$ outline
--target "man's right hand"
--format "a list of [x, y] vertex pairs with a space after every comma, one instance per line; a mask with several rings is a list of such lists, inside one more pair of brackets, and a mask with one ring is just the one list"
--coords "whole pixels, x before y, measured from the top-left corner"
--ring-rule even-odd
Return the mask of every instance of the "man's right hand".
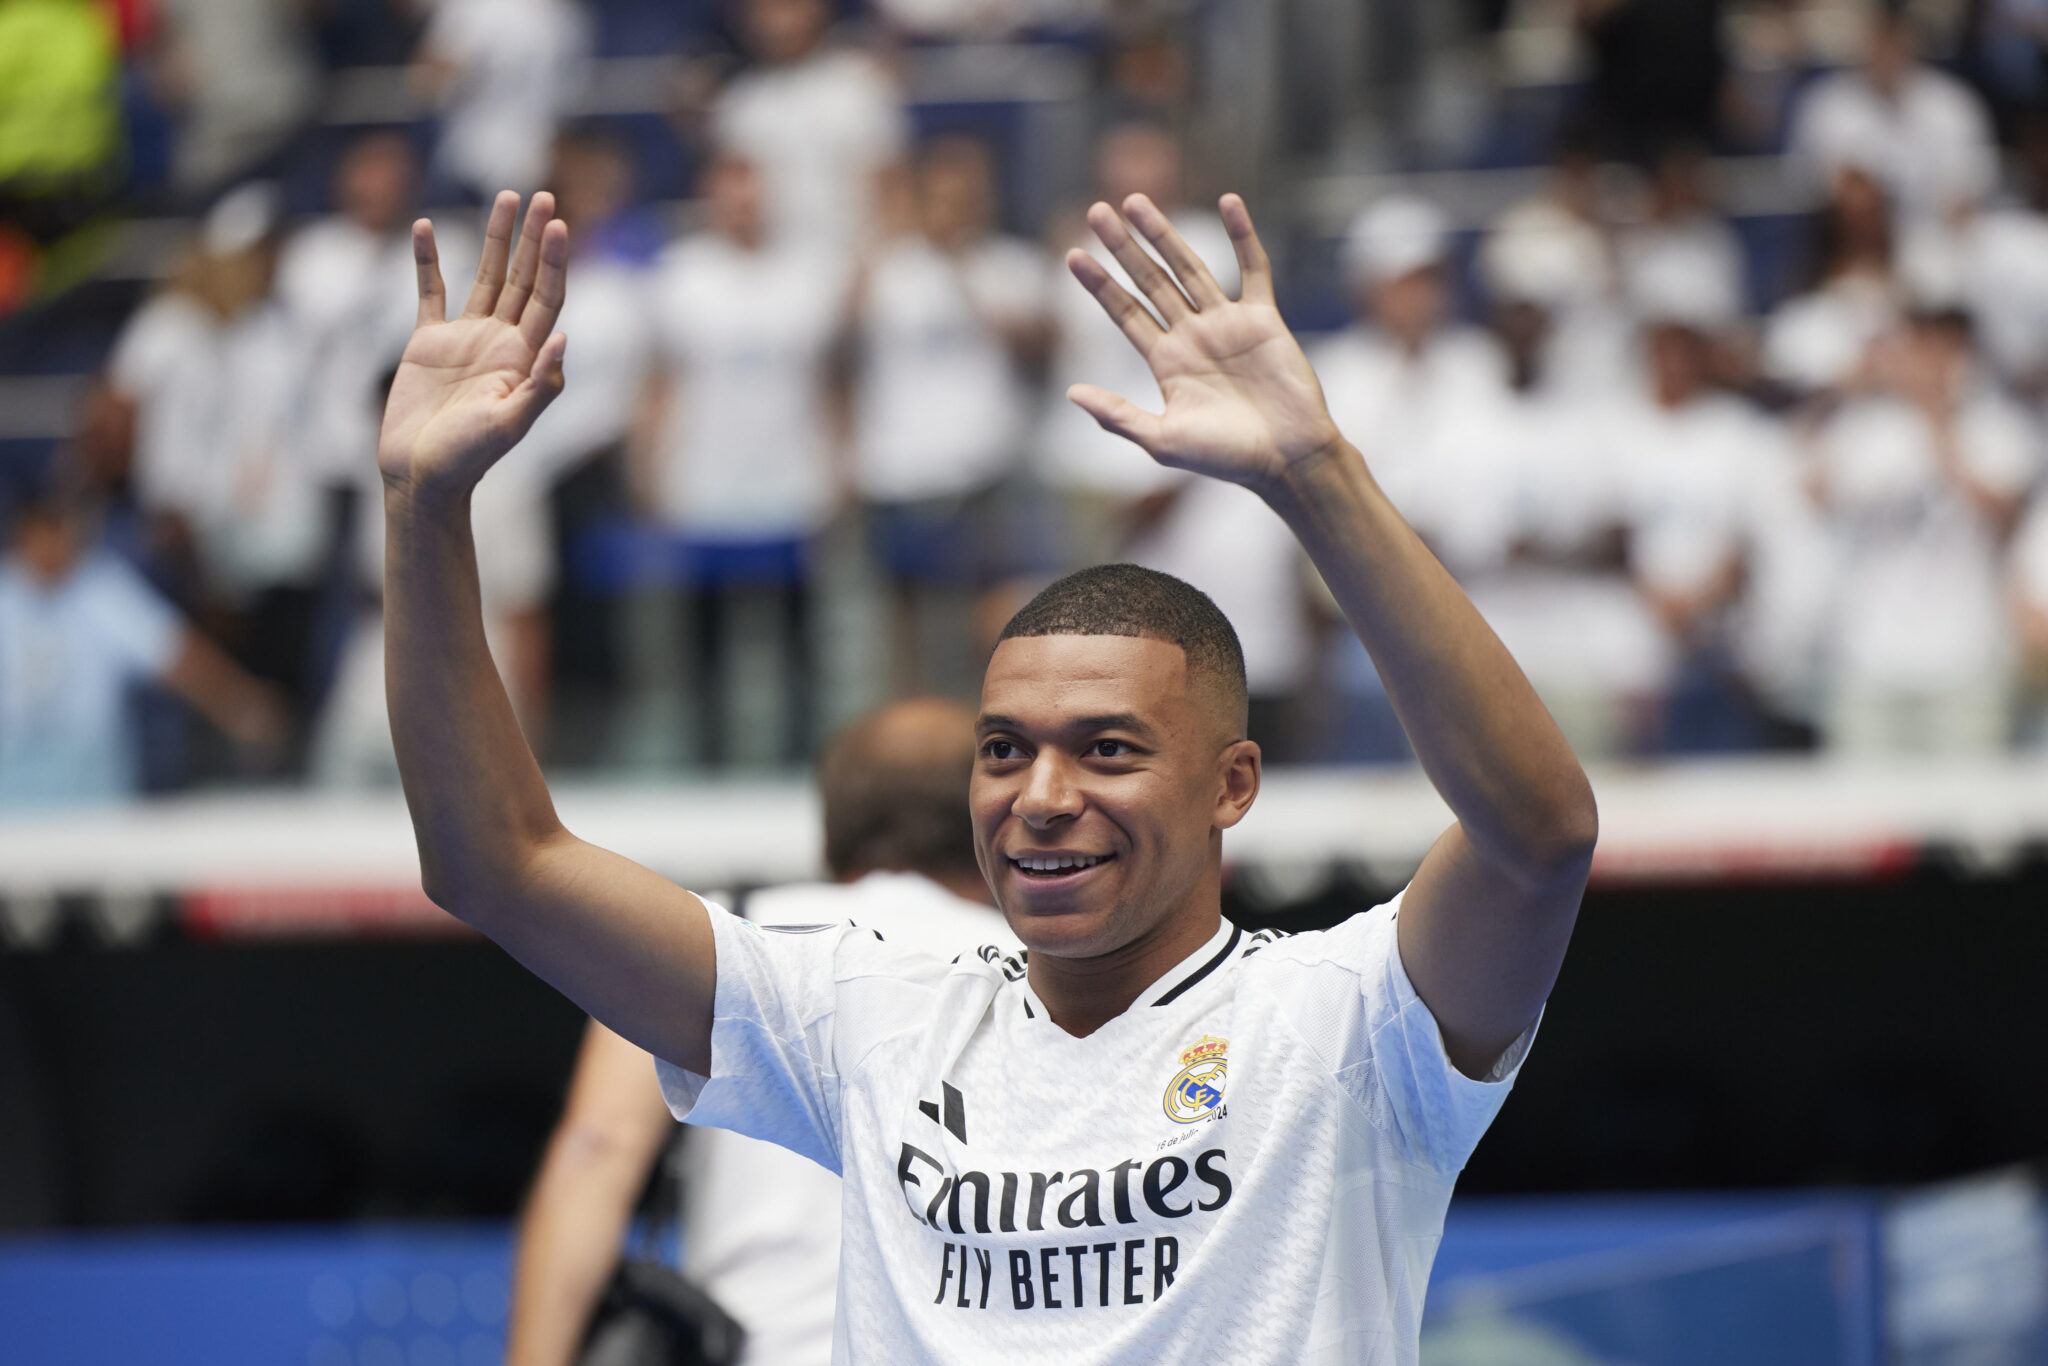
[[563, 301], [568, 251], [567, 226], [553, 219], [554, 201], [545, 191], [534, 195], [515, 253], [511, 238], [520, 198], [508, 190], [494, 201], [476, 279], [461, 316], [449, 321], [431, 223], [421, 218], [412, 228], [419, 292], [419, 318], [391, 387], [379, 440], [379, 465], [388, 489], [435, 500], [466, 495], [485, 472], [525, 434], [563, 385], [564, 335], [552, 332]]

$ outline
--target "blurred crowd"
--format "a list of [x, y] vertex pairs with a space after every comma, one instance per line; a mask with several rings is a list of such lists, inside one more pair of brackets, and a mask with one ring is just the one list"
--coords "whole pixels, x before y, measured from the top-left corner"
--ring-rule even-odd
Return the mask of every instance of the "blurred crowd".
[[[0, 801], [40, 802], [243, 777], [362, 786], [394, 778], [381, 686], [378, 412], [416, 311], [407, 224], [430, 204], [450, 287], [474, 267], [481, 202], [492, 190], [551, 188], [572, 233], [566, 392], [475, 497], [479, 569], [494, 655], [535, 748], [551, 763], [607, 770], [770, 767], [800, 761], [828, 728], [891, 695], [973, 695], [990, 638], [1020, 596], [1071, 566], [1121, 557], [1181, 575], [1215, 597], [1245, 640], [1255, 735], [1280, 762], [1400, 761], [1406, 746], [1372, 668], [1280, 523], [1249, 493], [1161, 469], [1063, 401], [1077, 379], [1155, 401], [1145, 367], [1062, 268], [1086, 196], [1151, 195], [1230, 287], [1231, 259], [1176, 75], [1175, 6], [1017, 0], [881, 0], [854, 26], [822, 0], [737, 0], [720, 13], [734, 52], [678, 67], [675, 132], [693, 170], [687, 204], [649, 203], [642, 157], [608, 125], [569, 117], [588, 78], [591, 18], [574, 0], [439, 0], [403, 53], [433, 128], [366, 126], [339, 150], [321, 213], [289, 213], [275, 171], [320, 65], [302, 15], [271, 0], [163, 0], [151, 34], [158, 76], [181, 100], [171, 174], [203, 211], [174, 265], [126, 321], [52, 469], [14, 501], [0, 586]], [[1491, 620], [1588, 758], [1766, 750], [1971, 754], [2041, 743], [2048, 635], [2048, 176], [2043, 7], [2006, 2], [1965, 79], [1928, 60], [1914, 7], [1863, 6], [1843, 63], [1783, 89], [1772, 175], [1812, 210], [1795, 226], [1798, 279], [1769, 280], [1726, 208], [1731, 91], [1756, 99], [1715, 43], [1729, 5], [1580, 0], [1568, 9], [1592, 64], [1537, 192], [1477, 222], [1404, 187], [1369, 193], [1319, 276], [1313, 236], [1270, 214], [1292, 312], [1348, 324], [1303, 334], [1334, 412], [1387, 491]], [[1088, 33], [1106, 74], [1076, 203], [1018, 204], [998, 140], [916, 125], [891, 56], [910, 45]], [[0, 101], [0, 194], [12, 232], [46, 242], [97, 193], [92, 102], [48, 98], [39, 142], [18, 102]], [[70, 0], [0, 0], [0, 69], [21, 53], [5, 36], [44, 26], [50, 88], [115, 56], [135, 14]]]

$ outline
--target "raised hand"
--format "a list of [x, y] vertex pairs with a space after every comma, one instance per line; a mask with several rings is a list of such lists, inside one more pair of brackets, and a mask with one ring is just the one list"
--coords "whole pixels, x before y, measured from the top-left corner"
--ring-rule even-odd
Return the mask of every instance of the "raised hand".
[[[1152, 305], [1150, 312], [1085, 251], [1070, 251], [1067, 264], [1147, 362], [1162, 392], [1165, 410], [1157, 415], [1094, 385], [1074, 384], [1067, 396], [1106, 429], [1132, 440], [1163, 464], [1258, 488], [1270, 485], [1292, 467], [1340, 448], [1342, 442], [1311, 366], [1275, 307], [1270, 264], [1240, 196], [1224, 195], [1219, 207], [1238, 259], [1242, 281], [1241, 300], [1232, 302], [1157, 206], [1140, 194], [1125, 199], [1122, 218], [1106, 203], [1096, 203], [1087, 214], [1091, 227]], [[1124, 217], [1159, 251], [1171, 275], [1131, 237]]]
[[568, 249], [566, 225], [553, 219], [554, 201], [545, 191], [534, 194], [516, 250], [511, 241], [520, 198], [508, 190], [494, 201], [476, 278], [461, 316], [449, 321], [431, 224], [423, 218], [412, 226], [419, 293], [419, 316], [392, 385], [379, 438], [379, 466], [388, 487], [435, 497], [464, 494], [519, 440], [562, 387], [566, 337], [552, 331], [563, 301]]

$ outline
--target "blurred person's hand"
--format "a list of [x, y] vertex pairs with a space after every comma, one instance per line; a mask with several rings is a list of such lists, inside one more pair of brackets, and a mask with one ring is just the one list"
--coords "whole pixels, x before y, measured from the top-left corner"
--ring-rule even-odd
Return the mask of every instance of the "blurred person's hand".
[[449, 321], [431, 225], [423, 218], [412, 227], [419, 291], [419, 318], [391, 386], [379, 440], [379, 466], [388, 491], [436, 499], [463, 497], [526, 432], [564, 384], [562, 361], [567, 338], [552, 331], [563, 301], [568, 251], [567, 228], [554, 221], [552, 195], [535, 193], [515, 252], [511, 238], [520, 198], [508, 190], [494, 201], [477, 276], [461, 316]]
[[1307, 358], [1275, 306], [1270, 267], [1242, 199], [1226, 194], [1219, 205], [1239, 261], [1243, 298], [1233, 302], [1153, 201], [1135, 193], [1124, 200], [1123, 211], [1172, 269], [1171, 275], [1140, 246], [1108, 203], [1089, 209], [1088, 222], [1151, 305], [1149, 311], [1085, 251], [1069, 251], [1066, 263], [1147, 362], [1164, 398], [1164, 411], [1156, 415], [1094, 385], [1074, 384], [1067, 396], [1106, 429], [1134, 441], [1159, 463], [1258, 489], [1273, 485], [1289, 472], [1346, 449]]

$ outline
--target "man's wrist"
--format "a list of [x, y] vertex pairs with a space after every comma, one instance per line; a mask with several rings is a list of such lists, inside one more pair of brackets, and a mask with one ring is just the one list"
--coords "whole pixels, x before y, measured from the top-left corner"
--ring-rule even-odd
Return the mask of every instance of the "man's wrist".
[[382, 480], [385, 513], [387, 522], [405, 521], [434, 523], [459, 520], [466, 525], [472, 488], [466, 485], [394, 477], [386, 473]]
[[1279, 473], [1259, 490], [1265, 500], [1285, 518], [1290, 510], [1321, 503], [1370, 479], [1362, 454], [1340, 435], [1335, 435], [1328, 443], [1286, 461]]

